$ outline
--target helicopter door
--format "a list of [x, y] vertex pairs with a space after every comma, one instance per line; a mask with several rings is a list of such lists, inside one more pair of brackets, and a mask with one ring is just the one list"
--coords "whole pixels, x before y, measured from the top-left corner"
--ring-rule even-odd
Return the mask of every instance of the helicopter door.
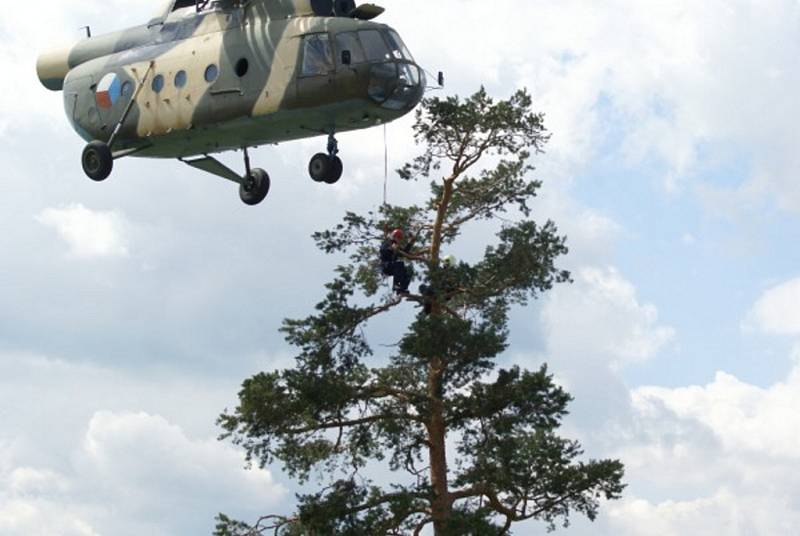
[[253, 103], [264, 86], [257, 61], [257, 54], [251, 45], [241, 19], [242, 14], [240, 9], [230, 10], [225, 9], [221, 12], [227, 20], [227, 29], [221, 34], [222, 42], [211, 41], [211, 49], [207, 51], [207, 55], [212, 58], [217, 56], [221, 50], [220, 64], [210, 62], [204, 73], [205, 82], [209, 84], [209, 94], [211, 106], [203, 110], [210, 114], [208, 121], [215, 122], [227, 120], [248, 115]]
[[364, 77], [359, 77], [359, 71], [369, 70], [364, 50], [355, 31], [338, 33], [335, 37], [336, 83], [340, 98], [345, 98], [363, 93], [359, 80]]
[[[252, 77], [253, 57], [248, 47], [238, 45], [226, 46], [222, 61], [218, 68], [216, 64], [211, 64], [206, 68], [205, 79], [211, 85], [209, 92], [212, 104], [210, 111], [216, 120], [225, 120], [241, 116], [246, 114], [248, 98], [252, 98], [253, 89], [249, 83]], [[236, 43], [241, 43], [241, 41], [231, 40]]]
[[328, 33], [320, 33], [303, 36], [302, 52], [300, 69], [298, 70], [297, 89], [298, 101], [301, 105], [310, 106], [324, 104], [335, 99], [334, 91], [335, 87], [333, 54], [330, 39]]

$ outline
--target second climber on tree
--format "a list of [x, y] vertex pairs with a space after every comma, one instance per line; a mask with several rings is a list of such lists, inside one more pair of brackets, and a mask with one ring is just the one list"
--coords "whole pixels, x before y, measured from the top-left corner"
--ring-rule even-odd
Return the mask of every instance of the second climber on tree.
[[430, 315], [433, 309], [433, 304], [436, 299], [447, 302], [452, 298], [458, 287], [456, 277], [455, 258], [451, 255], [447, 255], [442, 260], [441, 264], [442, 268], [438, 272], [435, 279], [428, 284], [421, 284], [419, 291], [423, 298], [423, 310], [426, 315]]

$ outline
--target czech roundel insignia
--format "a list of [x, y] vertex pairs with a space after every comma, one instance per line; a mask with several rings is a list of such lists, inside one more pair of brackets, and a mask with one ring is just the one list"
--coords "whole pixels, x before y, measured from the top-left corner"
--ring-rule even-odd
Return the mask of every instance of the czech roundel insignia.
[[109, 73], [103, 77], [97, 86], [96, 93], [96, 97], [97, 105], [101, 108], [107, 109], [112, 107], [119, 99], [121, 95], [121, 85], [119, 77], [113, 73]]

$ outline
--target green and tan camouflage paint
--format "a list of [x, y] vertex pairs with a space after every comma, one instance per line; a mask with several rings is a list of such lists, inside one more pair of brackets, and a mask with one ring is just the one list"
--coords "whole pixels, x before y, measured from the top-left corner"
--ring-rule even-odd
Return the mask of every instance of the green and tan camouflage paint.
[[[66, 114], [79, 134], [88, 141], [94, 139], [108, 142], [131, 97], [122, 97], [108, 110], [96, 106], [95, 86], [110, 71], [133, 88], [142, 85], [116, 139], [114, 150], [140, 149], [136, 156], [185, 157], [364, 128], [399, 118], [413, 108], [421, 97], [425, 80], [420, 71], [420, 86], [410, 105], [399, 110], [386, 109], [368, 97], [372, 64], [341, 65], [334, 37], [338, 32], [368, 29], [387, 29], [385, 25], [336, 15], [336, 8], [349, 11], [355, 6], [347, 1], [334, 3], [329, 0], [251, 0], [243, 5], [231, 0], [218, 3], [216, 9], [196, 13], [193, 7], [173, 11], [170, 1], [163, 14], [146, 25], [84, 40], [70, 48], [41, 55], [36, 69], [43, 84], [50, 89], [63, 91]], [[324, 76], [300, 77], [302, 36], [315, 33], [328, 33], [335, 57], [335, 70]], [[209, 64], [217, 67], [220, 75], [209, 84], [204, 77]], [[187, 72], [187, 84], [178, 89], [173, 81], [179, 71]], [[246, 76], [236, 75], [236, 65], [244, 58], [249, 65]], [[164, 88], [158, 93], [151, 84], [156, 75], [164, 76]]]

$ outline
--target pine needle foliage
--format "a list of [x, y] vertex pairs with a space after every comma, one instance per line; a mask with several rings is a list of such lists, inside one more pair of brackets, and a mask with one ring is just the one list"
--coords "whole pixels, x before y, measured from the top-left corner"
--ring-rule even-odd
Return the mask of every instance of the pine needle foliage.
[[[312, 236], [321, 250], [347, 258], [326, 286], [326, 296], [306, 319], [286, 320], [281, 331], [297, 351], [295, 368], [257, 374], [243, 383], [237, 408], [219, 417], [223, 437], [244, 448], [248, 462], [262, 467], [279, 462], [288, 475], [307, 485], [318, 475], [327, 475], [318, 492], [297, 496], [297, 510], [292, 516], [266, 516], [251, 526], [219, 515], [216, 536], [418, 535], [431, 531], [437, 536], [510, 534], [515, 523], [536, 519], [550, 529], [568, 524], [573, 512], [595, 519], [602, 501], [621, 497], [623, 466], [618, 460], [587, 460], [579, 444], [556, 435], [572, 397], [554, 382], [546, 367], [531, 372], [517, 367], [498, 369], [496, 361], [508, 347], [510, 308], [525, 305], [570, 276], [555, 263], [568, 250], [553, 221], [538, 224], [531, 218], [531, 203], [541, 185], [531, 178], [531, 157], [542, 150], [548, 139], [541, 114], [532, 111], [532, 97], [523, 89], [504, 100], [493, 100], [483, 88], [470, 97], [426, 98], [417, 112], [414, 134], [422, 153], [398, 171], [403, 180], [431, 182], [428, 202], [408, 207], [388, 205], [368, 214], [347, 213], [340, 225]], [[432, 295], [388, 296], [381, 292], [383, 277], [376, 268], [377, 248], [389, 228], [413, 230], [418, 237], [406, 260], [422, 280], [439, 290]], [[428, 300], [430, 315], [421, 311], [405, 330], [388, 361], [376, 358], [365, 329], [372, 319]], [[495, 223], [500, 230], [479, 261], [444, 267], [440, 258], [453, 248], [467, 226], [481, 221]], [[379, 485], [364, 476], [367, 465], [377, 463], [408, 476], [391, 485]]]

